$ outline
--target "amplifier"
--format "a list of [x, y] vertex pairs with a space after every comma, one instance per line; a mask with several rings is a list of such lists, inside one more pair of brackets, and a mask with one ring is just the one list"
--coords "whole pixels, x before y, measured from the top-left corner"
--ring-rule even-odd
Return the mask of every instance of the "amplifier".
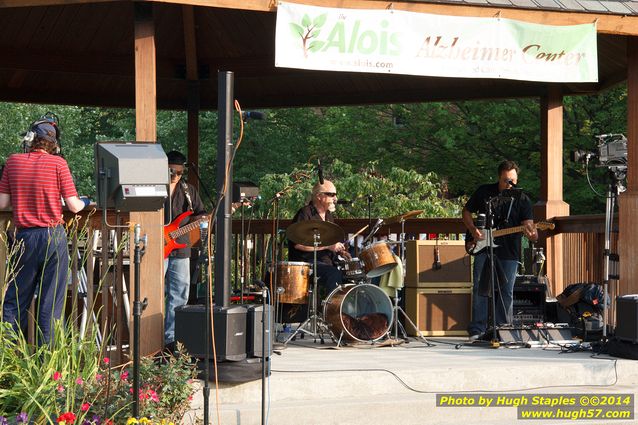
[[513, 292], [513, 324], [521, 325], [524, 324], [532, 324], [545, 321], [545, 309], [546, 287], [545, 283], [531, 283], [537, 281], [532, 281], [524, 280], [525, 276], [517, 276]]
[[453, 286], [459, 282], [471, 282], [472, 278], [471, 269], [471, 257], [466, 253], [464, 241], [452, 240], [412, 240], [406, 242], [406, 268], [405, 287], [414, 287]]
[[[265, 346], [268, 358], [272, 355], [272, 343], [271, 338], [272, 334], [271, 330], [274, 328], [272, 310], [271, 305], [255, 304], [248, 304], [244, 306], [247, 308], [247, 340], [246, 349], [248, 357], [263, 357], [263, 346]], [[264, 306], [268, 314], [264, 315]], [[265, 345], [262, 336], [265, 336]]]
[[[467, 328], [471, 319], [472, 293], [472, 283], [457, 283], [456, 287], [436, 288], [405, 288], [405, 296], [406, 314], [417, 326], [423, 335], [430, 336], [460, 336], [467, 335]], [[406, 327], [406, 331], [412, 335], [417, 335], [416, 331]]]
[[[217, 361], [238, 361], [246, 358], [246, 351], [247, 309], [243, 306], [233, 306], [227, 307], [215, 306], [213, 310], [215, 342]], [[206, 356], [205, 332], [207, 319], [204, 305], [186, 305], [175, 308], [175, 339], [183, 344], [190, 355], [201, 358]], [[207, 348], [212, 359], [212, 344]]]
[[638, 343], [638, 294], [632, 294], [617, 297], [616, 323], [615, 337], [622, 341], [628, 341], [632, 343]]

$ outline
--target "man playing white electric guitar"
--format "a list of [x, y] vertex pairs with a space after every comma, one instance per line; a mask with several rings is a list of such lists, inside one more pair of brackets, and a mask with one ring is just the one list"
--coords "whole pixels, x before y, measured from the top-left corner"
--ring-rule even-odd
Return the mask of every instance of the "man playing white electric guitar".
[[[502, 267], [504, 282], [499, 282], [498, 291], [495, 299], [496, 309], [495, 313], [497, 326], [511, 322], [513, 314], [513, 288], [516, 276], [517, 267], [520, 260], [521, 232], [517, 231], [495, 238], [494, 243], [498, 246], [494, 248], [495, 259]], [[475, 225], [472, 214], [487, 214], [487, 201], [498, 196], [505, 190], [510, 190], [515, 187], [518, 181], [518, 167], [514, 161], [503, 161], [498, 168], [498, 182], [480, 186], [469, 199], [462, 212], [464, 225], [468, 228], [467, 245], [471, 245], [473, 240], [480, 242], [485, 241], [486, 231], [480, 229]], [[535, 241], [539, 238], [533, 219], [531, 200], [520, 190], [515, 195], [494, 204], [492, 212], [492, 222], [486, 227], [496, 229], [504, 229], [522, 225], [522, 231], [529, 240]], [[481, 283], [481, 279], [484, 266], [488, 257], [488, 250], [484, 249], [474, 257], [472, 316], [472, 320], [468, 328], [469, 334], [472, 341], [481, 337], [487, 330], [489, 295], [478, 287], [485, 288], [485, 282]]]

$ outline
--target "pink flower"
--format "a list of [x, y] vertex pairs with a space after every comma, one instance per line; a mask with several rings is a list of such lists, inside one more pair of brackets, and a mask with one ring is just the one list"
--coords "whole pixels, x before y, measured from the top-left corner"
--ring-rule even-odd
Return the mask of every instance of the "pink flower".
[[88, 411], [91, 406], [91, 404], [89, 403], [83, 403], [81, 406], [81, 411], [84, 412]]
[[157, 393], [153, 390], [149, 389], [147, 392], [147, 398], [150, 398], [150, 400], [155, 402], [159, 402], [159, 398]]
[[57, 390], [60, 393], [64, 392], [65, 389], [63, 385], [58, 385]]
[[61, 373], [59, 371], [55, 371], [53, 374], [53, 380], [55, 381], [59, 381], [57, 380], [61, 379]]
[[107, 357], [103, 358], [103, 360], [104, 364], [109, 365], [110, 363], [110, 359]]
[[96, 381], [100, 381], [103, 377], [103, 375], [98, 373], [98, 374], [95, 375], [95, 377]]
[[75, 382], [76, 382], [77, 385], [82, 385], [83, 383], [83, 379], [80, 377], [78, 377]]
[[120, 376], [120, 379], [123, 380], [123, 381], [128, 379], [129, 373], [128, 371], [123, 371]]

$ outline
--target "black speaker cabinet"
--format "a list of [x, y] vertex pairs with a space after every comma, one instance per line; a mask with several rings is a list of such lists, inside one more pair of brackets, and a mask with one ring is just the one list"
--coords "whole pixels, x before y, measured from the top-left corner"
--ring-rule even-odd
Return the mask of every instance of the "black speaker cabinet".
[[405, 287], [456, 287], [459, 282], [472, 282], [471, 267], [471, 257], [465, 253], [464, 241], [450, 240], [414, 240], [406, 242], [406, 266]]
[[[217, 361], [238, 361], [246, 358], [247, 310], [245, 306], [235, 306], [225, 307], [215, 306], [213, 312], [216, 355]], [[206, 324], [205, 305], [185, 305], [175, 309], [175, 339], [183, 344], [188, 352], [194, 357], [205, 358], [205, 332]], [[212, 343], [208, 350], [212, 359]]]
[[[272, 355], [272, 330], [274, 326], [273, 321], [272, 309], [270, 305], [266, 305], [266, 314], [264, 317], [264, 305], [260, 304], [250, 304], [245, 306], [247, 309], [247, 336], [246, 351], [248, 357], [263, 357], [263, 336], [265, 336], [265, 345], [268, 358]], [[265, 333], [264, 330], [264, 323], [265, 325]]]
[[638, 343], [638, 294], [632, 294], [617, 297], [616, 322], [616, 326], [615, 337], [622, 341], [628, 341], [634, 343]]

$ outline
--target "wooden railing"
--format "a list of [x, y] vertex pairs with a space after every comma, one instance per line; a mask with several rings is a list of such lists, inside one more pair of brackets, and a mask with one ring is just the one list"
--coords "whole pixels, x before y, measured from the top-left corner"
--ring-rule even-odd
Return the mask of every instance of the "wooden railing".
[[[121, 346], [128, 338], [128, 332], [124, 330], [130, 321], [123, 310], [126, 295], [122, 288], [123, 281], [129, 281], [128, 276], [124, 271], [128, 253], [119, 252], [115, 257], [104, 250], [95, 251], [91, 249], [89, 261], [84, 264], [88, 286], [85, 291], [77, 290], [80, 262], [72, 255], [72, 282], [71, 293], [77, 295], [74, 305], [80, 305], [86, 300], [91, 305], [96, 300], [97, 322], [102, 330], [116, 328], [123, 331], [114, 333], [114, 340], [110, 341], [122, 356]], [[562, 288], [553, 287], [554, 294], [558, 294], [570, 283], [592, 281], [601, 283], [603, 276], [603, 260], [605, 216], [600, 215], [560, 217], [553, 220], [557, 226], [549, 235], [563, 234], [563, 254]], [[242, 275], [238, 267], [238, 259], [242, 258], [241, 245], [242, 223], [246, 239], [251, 241], [252, 250], [244, 251], [246, 272], [244, 276], [246, 283], [263, 278], [267, 264], [272, 262], [272, 236], [276, 227], [280, 230], [277, 235], [278, 246], [282, 245], [285, 238], [284, 231], [291, 220], [280, 220], [277, 227], [272, 220], [233, 220], [234, 247], [233, 254], [233, 288], [239, 289], [238, 276]], [[382, 226], [378, 235], [398, 234], [404, 231], [407, 239], [415, 239], [426, 233], [454, 239], [461, 238], [466, 230], [460, 218], [426, 218], [406, 220], [403, 230], [399, 223]], [[367, 219], [336, 220], [346, 234], [353, 234], [369, 223]], [[95, 230], [104, 230], [100, 215], [96, 214], [91, 217], [89, 235]], [[611, 252], [617, 252], [617, 233], [612, 233]], [[0, 220], [4, 222], [10, 217], [10, 212], [4, 210], [0, 215]], [[85, 241], [71, 240], [74, 253], [76, 244], [88, 246]], [[99, 281], [107, 282], [97, 294]], [[102, 244], [109, 245], [109, 238], [103, 236]], [[610, 291], [614, 294], [615, 286], [611, 284]], [[74, 318], [78, 318], [78, 311], [73, 311]], [[277, 260], [284, 260], [279, 253]], [[120, 217], [121, 222], [126, 222], [125, 218]], [[110, 221], [114, 222], [115, 218], [111, 216]], [[118, 239], [124, 236], [119, 232]], [[3, 257], [1, 265], [6, 264]], [[110, 264], [102, 268], [101, 264]], [[110, 233], [103, 231], [102, 235]]]

